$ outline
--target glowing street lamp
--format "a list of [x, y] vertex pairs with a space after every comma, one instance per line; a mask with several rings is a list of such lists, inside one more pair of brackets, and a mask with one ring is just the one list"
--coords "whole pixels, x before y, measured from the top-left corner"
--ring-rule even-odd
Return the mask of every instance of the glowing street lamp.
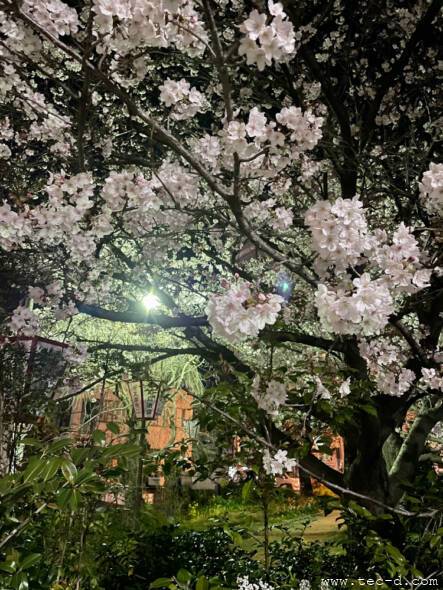
[[151, 311], [160, 305], [160, 303], [161, 303], [159, 299], [156, 295], [152, 293], [149, 293], [142, 298], [142, 303], [146, 311], [150, 312]]

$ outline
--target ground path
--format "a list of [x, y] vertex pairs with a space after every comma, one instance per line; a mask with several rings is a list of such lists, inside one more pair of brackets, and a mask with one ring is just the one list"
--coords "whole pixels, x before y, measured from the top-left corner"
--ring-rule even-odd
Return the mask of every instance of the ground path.
[[338, 527], [340, 515], [339, 511], [334, 511], [326, 516], [322, 515], [314, 518], [305, 531], [303, 537], [306, 541], [323, 540], [331, 539], [329, 538], [339, 531]]

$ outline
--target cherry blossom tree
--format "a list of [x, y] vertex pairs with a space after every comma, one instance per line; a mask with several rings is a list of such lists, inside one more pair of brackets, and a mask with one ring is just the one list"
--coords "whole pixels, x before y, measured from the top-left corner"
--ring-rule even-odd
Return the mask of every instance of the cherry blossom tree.
[[[0, 0], [0, 164], [3, 176], [0, 212], [0, 248], [20, 264], [20, 277], [4, 310], [3, 334], [13, 335], [65, 328], [73, 341], [82, 339], [80, 318], [137, 326], [145, 343], [119, 343], [118, 328], [107, 342], [93, 342], [90, 350], [145, 351], [146, 356], [196, 354], [218, 371], [218, 378], [242, 384], [245, 405], [255, 404], [255, 413], [238, 426], [262, 448], [264, 468], [275, 475], [296, 464], [340, 493], [372, 497], [371, 507], [396, 506], [413, 480], [430, 433], [443, 417], [441, 351], [442, 310], [441, 233], [443, 166], [437, 162], [438, 116], [436, 84], [439, 0], [355, 4], [347, 1], [282, 3], [240, 0], [70, 0]], [[329, 468], [313, 454], [312, 423], [330, 425], [345, 438], [346, 473]], [[146, 311], [141, 302], [148, 291], [159, 299], [159, 311]], [[170, 346], [158, 344], [158, 332], [168, 331]]]

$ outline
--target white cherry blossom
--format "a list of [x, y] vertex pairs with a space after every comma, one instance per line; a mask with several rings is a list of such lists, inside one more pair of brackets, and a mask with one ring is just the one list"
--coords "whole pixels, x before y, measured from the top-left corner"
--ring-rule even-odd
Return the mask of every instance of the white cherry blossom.
[[287, 457], [288, 452], [285, 450], [278, 450], [273, 456], [267, 448], [263, 453], [263, 466], [265, 470], [268, 475], [281, 475], [285, 472], [291, 471], [297, 464], [297, 460]]
[[285, 300], [281, 296], [274, 294], [266, 294], [255, 291], [250, 284], [241, 281], [236, 285], [231, 286], [224, 295], [213, 295], [209, 300], [206, 310], [208, 320], [217, 336], [224, 338], [232, 342], [239, 342], [255, 336], [266, 326], [274, 324]]
[[421, 198], [423, 205], [431, 215], [443, 217], [443, 164], [431, 163], [429, 169], [424, 173], [421, 181], [419, 184]]
[[251, 390], [251, 394], [257, 403], [258, 407], [262, 409], [271, 416], [275, 416], [278, 415], [280, 407], [286, 403], [287, 399], [287, 391], [285, 386], [281, 381], [271, 380], [266, 384], [266, 390], [262, 385], [260, 377], [258, 375], [254, 378]]
[[274, 587], [267, 583], [261, 580], [257, 582], [253, 582], [249, 581], [249, 577], [247, 576], [237, 577], [237, 586], [238, 590], [274, 590]]
[[38, 318], [32, 310], [24, 306], [19, 306], [13, 311], [8, 324], [9, 329], [13, 335], [30, 336], [34, 336], [38, 332], [40, 325]]
[[248, 65], [255, 64], [260, 71], [274, 62], [286, 61], [295, 54], [295, 43], [296, 45], [295, 32], [292, 23], [287, 19], [281, 3], [276, 3], [270, 2], [268, 5], [272, 18], [269, 24], [267, 15], [259, 12], [255, 9], [251, 11], [248, 18], [240, 25], [240, 31], [245, 34], [240, 41], [239, 50], [239, 55], [246, 55]]

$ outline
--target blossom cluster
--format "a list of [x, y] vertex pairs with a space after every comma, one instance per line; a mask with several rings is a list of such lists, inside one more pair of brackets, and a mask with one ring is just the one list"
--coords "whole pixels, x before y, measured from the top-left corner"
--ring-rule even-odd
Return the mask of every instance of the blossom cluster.
[[296, 459], [289, 458], [287, 455], [287, 451], [279, 449], [273, 456], [267, 449], [263, 451], [263, 466], [265, 470], [268, 475], [281, 475], [285, 472], [291, 471], [297, 464]]
[[28, 15], [44, 29], [56, 37], [66, 35], [74, 34], [78, 31], [79, 25], [79, 21], [77, 13], [75, 9], [68, 6], [66, 3], [59, 0], [24, 0], [22, 4], [21, 9], [24, 13]]
[[234, 343], [242, 341], [252, 337], [256, 337], [265, 326], [274, 324], [285, 300], [281, 296], [274, 294], [266, 294], [259, 292], [249, 283], [241, 281], [236, 284], [229, 286], [224, 294], [210, 297], [206, 310], [208, 320], [216, 335]]
[[351, 285], [355, 288], [351, 290], [329, 288], [324, 284], [320, 284], [315, 295], [315, 300], [320, 320], [324, 328], [336, 334], [359, 334], [368, 335], [380, 333], [388, 322], [388, 318], [394, 311], [393, 299], [389, 290], [381, 280], [371, 280], [369, 273], [364, 273], [361, 277], [353, 280]]
[[109, 48], [122, 57], [135, 49], [139, 50], [144, 47], [168, 47], [172, 45], [191, 56], [196, 56], [203, 53], [208, 37], [207, 33], [192, 0], [159, 0], [155, 2], [141, 2], [137, 0], [93, 0], [93, 10], [95, 14], [94, 27], [100, 38], [101, 42], [98, 49], [104, 53]]
[[433, 368], [422, 368], [422, 376], [418, 383], [419, 385], [435, 390], [439, 391], [443, 391], [443, 373], [440, 369], [440, 372]]
[[223, 154], [226, 160], [226, 165], [229, 165], [229, 158], [235, 153], [243, 160], [245, 165], [249, 160], [250, 165], [242, 168], [243, 174], [247, 175], [248, 171], [256, 173], [257, 169], [261, 167], [263, 163], [264, 157], [259, 155], [265, 146], [272, 153], [277, 155], [281, 150], [278, 148], [283, 148], [285, 143], [285, 137], [283, 133], [276, 129], [276, 122], [271, 122], [268, 124], [266, 116], [255, 106], [248, 115], [248, 124], [236, 119], [229, 122], [220, 134], [221, 136], [223, 148]]
[[244, 35], [241, 40], [239, 48], [239, 55], [246, 55], [247, 65], [256, 64], [261, 72], [266, 66], [270, 66], [273, 61], [277, 63], [289, 60], [295, 53], [296, 36], [292, 23], [288, 20], [282, 4], [278, 2], [274, 4], [273, 0], [268, 0], [268, 9], [272, 18], [268, 24], [268, 15], [259, 12], [255, 9], [250, 13], [248, 18], [241, 24], [240, 30]]
[[443, 217], [443, 164], [431, 163], [429, 169], [425, 172], [419, 185], [420, 195], [425, 209], [432, 215]]
[[278, 207], [275, 199], [271, 198], [264, 201], [255, 200], [245, 207], [243, 211], [246, 218], [251, 221], [259, 225], [267, 222], [275, 231], [283, 231], [287, 230], [292, 226], [293, 220], [293, 213], [291, 209], [284, 207]]
[[67, 362], [71, 365], [79, 365], [85, 362], [88, 357], [88, 353], [87, 346], [83, 344], [78, 343], [74, 343], [67, 347], [63, 351], [63, 356], [66, 362]]
[[415, 381], [415, 373], [409, 369], [405, 367], [408, 357], [398, 342], [388, 338], [377, 338], [370, 341], [363, 339], [359, 342], [359, 350], [360, 354], [366, 361], [370, 375], [374, 378], [378, 391], [388, 395], [399, 397], [406, 393]]
[[45, 246], [62, 244], [69, 250], [74, 260], [90, 260], [99, 241], [114, 231], [113, 222], [114, 216], [119, 215], [123, 216], [127, 229], [136, 232], [145, 231], [152, 227], [154, 223], [163, 221], [172, 227], [178, 224], [184, 226], [188, 218], [184, 219], [180, 212], [175, 211], [167, 216], [160, 211], [161, 205], [169, 205], [173, 210], [175, 196], [184, 204], [187, 199], [197, 199], [198, 179], [182, 167], [165, 162], [161, 167], [158, 175], [148, 179], [141, 174], [132, 170], [112, 171], [105, 180], [100, 191], [101, 203], [96, 200], [96, 206], [92, 212], [95, 184], [90, 175], [83, 173], [68, 177], [63, 174], [52, 175], [43, 191], [48, 197], [42, 204], [31, 208], [26, 207], [21, 211], [14, 211], [7, 202], [0, 206], [0, 245], [9, 251], [28, 242], [45, 242]]
[[26, 306], [21, 305], [14, 309], [9, 319], [8, 326], [11, 333], [15, 335], [28, 336], [34, 336], [37, 332], [40, 326], [38, 318], [34, 312]]
[[283, 126], [290, 130], [290, 141], [297, 143], [297, 146], [300, 151], [306, 151], [311, 150], [315, 147], [322, 136], [321, 126], [323, 121], [323, 117], [318, 117], [309, 109], [304, 112], [298, 107], [292, 106], [288, 108], [284, 107], [276, 116], [276, 120]]
[[249, 581], [249, 577], [247, 576], [237, 577], [238, 590], [274, 590], [273, 586], [272, 586], [266, 582], [259, 580], [257, 582], [253, 582]]
[[[31, 58], [35, 58], [40, 54], [42, 47], [42, 43], [37, 34], [27, 27], [20, 21], [15, 21], [9, 18], [6, 13], [0, 10], [0, 32], [4, 35], [7, 40], [7, 47], [13, 52], [19, 52]], [[9, 56], [13, 55], [8, 51], [4, 51]]]
[[[21, 22], [16, 22], [10, 19], [4, 12], [0, 11], [0, 33], [5, 37], [6, 41], [0, 49], [0, 96], [3, 101], [13, 103], [14, 109], [19, 108], [23, 113], [22, 124], [29, 124], [28, 129], [21, 129], [20, 133], [14, 132], [7, 117], [0, 122], [0, 139], [8, 141], [14, 139], [16, 146], [25, 146], [19, 151], [30, 157], [34, 153], [33, 140], [40, 142], [48, 143], [51, 154], [65, 156], [70, 154], [73, 143], [73, 137], [71, 133], [72, 123], [69, 117], [60, 113], [54, 104], [49, 103], [44, 94], [37, 91], [35, 85], [30, 83], [20, 75], [20, 59], [17, 54], [22, 55], [34, 60], [38, 59], [42, 48], [42, 44], [38, 36]], [[31, 18], [36, 18], [32, 10], [45, 22], [44, 14], [59, 14], [58, 7], [63, 3], [53, 2], [28, 2], [26, 5], [31, 12]], [[0, 149], [0, 158], [7, 159], [11, 156], [11, 146], [2, 142]], [[65, 15], [55, 20], [61, 23], [70, 23], [69, 17]], [[62, 33], [65, 24], [60, 24]], [[74, 10], [66, 6], [68, 12]]]
[[141, 211], [156, 210], [160, 208], [160, 200], [156, 195], [152, 188], [150, 183], [143, 175], [128, 171], [116, 172], [112, 171], [105, 180], [101, 195], [105, 202], [107, 207], [112, 211], [120, 211], [127, 207], [132, 208], [134, 207]]
[[[50, 142], [50, 146], [49, 150], [52, 154], [66, 156], [70, 154], [72, 148], [73, 140], [71, 132], [71, 123], [68, 119], [60, 117], [57, 113], [48, 112], [43, 115], [40, 121], [33, 121], [29, 127], [28, 136], [28, 141], [36, 140], [40, 142]], [[44, 98], [41, 104], [42, 110], [44, 107]], [[37, 98], [34, 94], [33, 99]]]
[[52, 308], [54, 312], [54, 317], [58, 320], [63, 320], [77, 314], [78, 310], [73, 300], [67, 302], [63, 301], [64, 292], [63, 283], [59, 280], [54, 280], [54, 281], [44, 286], [44, 288], [36, 286], [30, 287], [28, 289], [28, 296], [32, 299], [33, 303], [43, 306]]
[[[33, 337], [37, 335], [40, 329], [40, 322], [38, 317], [33, 310], [23, 305], [19, 305], [12, 313], [7, 324], [7, 327], [12, 336]], [[88, 356], [87, 346], [79, 343], [72, 343], [62, 349], [63, 360], [70, 365], [79, 365], [85, 362]], [[51, 349], [51, 345], [46, 344], [42, 342], [39, 347]], [[4, 340], [7, 342], [8, 338]]]
[[341, 272], [350, 266], [356, 266], [361, 260], [362, 254], [370, 251], [374, 244], [374, 239], [370, 237], [362, 202], [356, 196], [352, 199], [339, 198], [333, 203], [323, 200], [317, 202], [307, 210], [304, 221], [311, 231], [313, 247], [319, 258], [316, 267], [318, 272], [324, 272], [328, 267], [333, 267], [335, 271]]
[[206, 133], [201, 137], [191, 139], [190, 146], [203, 163], [207, 165], [211, 171], [215, 171], [219, 169], [219, 164], [221, 152], [221, 145], [220, 140], [217, 136], [213, 136]]
[[410, 228], [401, 223], [392, 236], [392, 244], [387, 244], [379, 243], [375, 249], [371, 257], [373, 265], [377, 265], [384, 274], [385, 282], [393, 292], [413, 293], [428, 286], [432, 271], [422, 267], [421, 259], [424, 257], [415, 238], [411, 232]]
[[[326, 387], [318, 376], [315, 376], [314, 378], [316, 390], [315, 391], [315, 397], [318, 399], [331, 400], [333, 396], [330, 390]], [[350, 384], [350, 378], [348, 378], [341, 383], [338, 389], [338, 396], [342, 399], [346, 397], [351, 393]]]
[[233, 465], [228, 468], [228, 476], [233, 482], [237, 483], [246, 479], [247, 479], [248, 475], [251, 471], [248, 467], [242, 465], [236, 464], [238, 465]]
[[[368, 335], [381, 333], [394, 309], [394, 296], [399, 293], [413, 293], [428, 286], [432, 270], [423, 267], [426, 258], [411, 230], [402, 223], [393, 233], [391, 244], [385, 231], [370, 232], [362, 202], [356, 197], [348, 200], [339, 198], [334, 203], [319, 201], [306, 211], [305, 223], [311, 231], [313, 248], [317, 254], [316, 269], [323, 280], [316, 293], [316, 302], [319, 316], [324, 327], [338, 334], [355, 334]], [[360, 276], [355, 278], [355, 268], [361, 266], [366, 271]]]
[[10, 149], [6, 144], [2, 143], [0, 143], [0, 159], [2, 159], [6, 160], [10, 158], [12, 154], [11, 150]]
[[168, 78], [160, 87], [160, 101], [167, 107], [172, 107], [171, 113], [171, 117], [176, 120], [184, 120], [193, 118], [199, 112], [203, 112], [206, 108], [206, 100], [203, 94], [194, 87], [191, 87], [190, 83], [183, 79], [175, 81]]
[[[48, 184], [44, 187], [44, 191], [48, 196], [47, 200], [32, 209], [26, 206], [21, 212], [14, 211], [6, 201], [0, 208], [0, 246], [9, 251], [24, 244], [28, 241], [34, 243], [42, 243], [46, 246], [63, 244], [69, 251], [74, 261], [82, 261], [92, 256], [96, 247], [97, 234], [93, 226], [88, 232], [82, 224], [93, 205], [92, 197], [94, 189], [94, 184], [90, 175], [83, 172], [68, 178], [63, 173], [56, 175], [51, 175]], [[112, 225], [104, 233], [112, 231]]]
[[[235, 111], [235, 118], [231, 120], [225, 119], [223, 128], [215, 135], [205, 134], [201, 137], [188, 139], [189, 147], [199, 160], [207, 166], [213, 174], [223, 174], [227, 170], [233, 170], [234, 153], [241, 161], [240, 173], [244, 179], [251, 178], [251, 186], [256, 185], [259, 178], [265, 180], [276, 197], [283, 195], [291, 187], [291, 180], [283, 176], [282, 172], [297, 160], [301, 168], [302, 176], [315, 166], [306, 155], [306, 150], [314, 149], [322, 135], [323, 117], [316, 115], [310, 110], [303, 111], [296, 107], [285, 107], [272, 119], [256, 106], [247, 113], [247, 119], [239, 116], [240, 111]], [[292, 210], [273, 199], [261, 201], [254, 199], [245, 209], [246, 216], [260, 224], [265, 223], [277, 231], [288, 229], [292, 224]], [[164, 98], [172, 104], [174, 98], [168, 95]]]
[[285, 385], [279, 381], [274, 380], [270, 380], [267, 384], [265, 389], [262, 387], [260, 378], [258, 375], [254, 378], [251, 390], [251, 394], [257, 403], [258, 407], [262, 409], [271, 416], [275, 416], [278, 414], [280, 407], [286, 403], [288, 397]]
[[[139, 234], [151, 228], [155, 223], [163, 223], [172, 227], [184, 227], [189, 221], [189, 216], [176, 208], [177, 203], [181, 206], [190, 204], [199, 198], [198, 178], [179, 165], [166, 161], [150, 179], [133, 170], [111, 171], [100, 191], [101, 202], [95, 198], [96, 185], [90, 174], [82, 173], [69, 177], [62, 173], [50, 175], [49, 181], [41, 191], [40, 203], [32, 207], [13, 208], [9, 202], [0, 203], [0, 246], [9, 251], [30, 243], [48, 246], [63, 246], [70, 254], [73, 261], [92, 261], [92, 257], [100, 240], [114, 231], [113, 221], [115, 216], [123, 216], [127, 229]], [[34, 196], [29, 194], [28, 202], [32, 203]], [[161, 208], [170, 209], [162, 212]]]
[[[301, 579], [299, 585], [299, 589], [297, 590], [311, 590], [312, 588], [310, 581], [306, 579]], [[330, 590], [331, 587], [328, 581], [329, 580], [323, 579], [320, 583], [319, 590]]]
[[[309, 110], [304, 112], [296, 107], [285, 107], [275, 116], [275, 120], [270, 120], [258, 107], [254, 107], [249, 111], [247, 123], [237, 118], [226, 123], [211, 147], [218, 148], [217, 152], [221, 157], [213, 162], [214, 171], [218, 170], [220, 166], [227, 168], [232, 167], [232, 155], [236, 154], [241, 160], [241, 172], [243, 177], [249, 177], [280, 178], [282, 171], [298, 159], [301, 163], [305, 151], [313, 149], [321, 138], [323, 118], [314, 114]], [[206, 159], [203, 148], [207, 146], [207, 139], [204, 146], [194, 142], [202, 159]]]
[[204, 203], [206, 198], [199, 189], [199, 178], [188, 170], [176, 162], [168, 161], [164, 161], [158, 171], [156, 177], [151, 180], [151, 187], [156, 191], [163, 202], [172, 199], [172, 203], [177, 202], [180, 206], [191, 205], [198, 202], [200, 204]]
[[[170, 231], [184, 229], [192, 220], [191, 212], [194, 206], [202, 207], [210, 197], [208, 192], [200, 191], [198, 175], [193, 174], [179, 163], [165, 160], [149, 180], [138, 174], [134, 175], [135, 181], [134, 190], [130, 189], [129, 194], [129, 207], [125, 207], [123, 212], [125, 227], [136, 236], [144, 236], [146, 232], [150, 232], [154, 227], [167, 226]], [[146, 243], [149, 256], [153, 256], [152, 243]], [[160, 251], [165, 252], [161, 242], [157, 241]], [[123, 190], [119, 196], [123, 199], [128, 193]]]

